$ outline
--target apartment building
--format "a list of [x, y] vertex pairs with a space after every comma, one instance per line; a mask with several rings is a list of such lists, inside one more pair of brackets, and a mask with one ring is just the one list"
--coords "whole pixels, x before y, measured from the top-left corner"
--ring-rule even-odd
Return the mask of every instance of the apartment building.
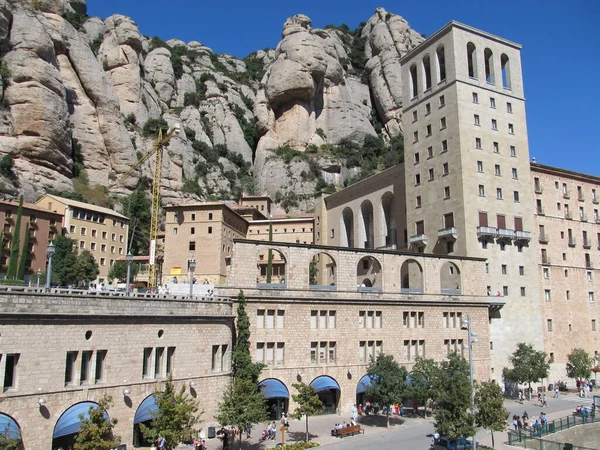
[[565, 365], [568, 355], [573, 348], [582, 348], [600, 361], [600, 312], [598, 286], [600, 274], [600, 177], [583, 174], [531, 162], [532, 187], [535, 193], [535, 220], [539, 245], [538, 264], [538, 276], [541, 281], [540, 303], [542, 308], [545, 348], [550, 357], [551, 365], [551, 380], [565, 378]]
[[60, 231], [63, 218], [63, 214], [49, 211], [34, 204], [24, 202], [22, 206], [21, 225], [19, 230], [15, 230], [18, 211], [18, 202], [0, 200], [0, 217], [3, 217], [2, 242], [2, 249], [0, 259], [0, 265], [5, 273], [10, 253], [10, 247], [12, 239], [18, 231], [20, 238], [20, 247], [24, 244], [25, 233], [29, 233], [29, 242], [25, 265], [26, 271], [25, 275], [28, 280], [37, 282], [36, 273], [46, 271], [46, 251], [48, 245]]
[[487, 258], [486, 288], [489, 294], [503, 297], [507, 304], [490, 320], [490, 341], [491, 355], [491, 378], [499, 381], [509, 356], [520, 342], [529, 342], [539, 349], [544, 349], [541, 306], [538, 300], [539, 278], [533, 275], [537, 272], [538, 255], [537, 242], [531, 239], [535, 224], [529, 199], [533, 197], [533, 188], [530, 181], [528, 139], [519, 45], [504, 39], [456, 22], [451, 22], [402, 58], [403, 110], [405, 137], [405, 156], [406, 216], [409, 249], [418, 252]]
[[108, 283], [107, 276], [110, 268], [118, 258], [126, 255], [128, 247], [129, 218], [111, 209], [52, 195], [46, 194], [36, 202], [37, 206], [63, 215], [62, 230], [65, 235], [75, 240], [79, 250], [87, 250], [91, 252], [99, 266], [99, 274], [95, 283]]

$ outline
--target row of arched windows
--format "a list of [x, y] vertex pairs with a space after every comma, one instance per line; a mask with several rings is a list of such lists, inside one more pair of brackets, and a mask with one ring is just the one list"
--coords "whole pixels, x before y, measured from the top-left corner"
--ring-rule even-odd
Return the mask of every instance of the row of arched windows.
[[[446, 78], [445, 55], [444, 45], [440, 45], [436, 50], [435, 55], [435, 70], [437, 83], [443, 82]], [[425, 54], [421, 62], [421, 78], [424, 80], [423, 87], [424, 92], [432, 88], [432, 64], [430, 54]], [[418, 69], [416, 64], [412, 64], [410, 68], [411, 87], [412, 97], [416, 97], [418, 94]]]
[[[468, 74], [470, 78], [479, 79], [477, 59], [477, 50], [475, 44], [470, 41], [467, 45], [467, 54]], [[496, 84], [496, 76], [494, 70], [494, 56], [492, 50], [489, 48], [485, 48], [483, 56], [484, 60], [485, 79], [487, 83]], [[509, 57], [504, 52], [500, 56], [500, 63], [502, 83], [503, 88], [511, 89]]]

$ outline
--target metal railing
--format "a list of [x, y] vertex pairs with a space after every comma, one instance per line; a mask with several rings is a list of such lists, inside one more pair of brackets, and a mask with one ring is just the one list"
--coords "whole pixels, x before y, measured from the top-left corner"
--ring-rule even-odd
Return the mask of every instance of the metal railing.
[[508, 445], [532, 449], [557, 450], [569, 449], [574, 450], [593, 450], [587, 447], [577, 446], [570, 444], [543, 439], [540, 437], [566, 430], [575, 426], [583, 425], [600, 422], [600, 416], [593, 413], [588, 413], [587, 415], [579, 414], [575, 414], [550, 421], [537, 427], [533, 426], [518, 431], [510, 430], [508, 433]]

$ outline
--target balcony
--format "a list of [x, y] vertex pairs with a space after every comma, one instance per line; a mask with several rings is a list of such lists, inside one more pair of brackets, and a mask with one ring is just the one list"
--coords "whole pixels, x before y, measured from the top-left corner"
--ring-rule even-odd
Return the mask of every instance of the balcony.
[[585, 201], [585, 197], [583, 193], [581, 192], [579, 193], [578, 194], [578, 201], [582, 201], [581, 202]]
[[569, 211], [565, 211], [564, 215], [565, 219], [572, 220], [573, 218], [572, 213]]
[[569, 237], [568, 239], [568, 243], [569, 247], [573, 247], [572, 248], [576, 247], [576, 239], [573, 237]]
[[546, 255], [542, 255], [542, 264], [545, 265], [550, 265], [551, 263], [550, 257]]
[[595, 197], [592, 198], [592, 203], [597, 205], [598, 204], [600, 203], [598, 199]]
[[586, 269], [593, 269], [593, 265], [591, 261], [586, 261], [585, 263]]
[[540, 185], [535, 185], [534, 188], [534, 192], [537, 194], [542, 194], [543, 192], [543, 187]]
[[539, 240], [539, 243], [544, 244], [548, 244], [549, 242], [548, 235], [547, 237], [546, 233], [540, 233], [538, 240]]
[[514, 230], [499, 228], [497, 230], [497, 239], [500, 240], [513, 240], [515, 237], [515, 232]]
[[584, 240], [583, 238], [583, 248], [588, 249], [590, 249], [592, 245], [591, 240], [589, 238], [585, 238]]
[[539, 206], [536, 208], [536, 212], [539, 216], [540, 215], [544, 216], [545, 215], [545, 211], [543, 207]]
[[564, 190], [566, 191], [563, 191], [563, 198], [566, 199], [570, 199], [570, 194], [568, 190]]
[[580, 213], [580, 219], [581, 221], [586, 222], [588, 221], [588, 217], [587, 214], [583, 213]]
[[515, 235], [514, 240], [517, 242], [528, 242], [530, 241], [532, 236], [530, 232], [524, 231], [515, 231]]
[[420, 246], [425, 247], [427, 244], [427, 235], [425, 234], [416, 234], [418, 235], [411, 236], [409, 239], [409, 243], [412, 245]]
[[438, 231], [438, 238], [442, 239], [443, 240], [456, 240], [457, 238], [457, 228], [453, 227], [449, 227], [449, 228], [442, 229]]
[[479, 239], [483, 239], [494, 238], [497, 236], [497, 229], [492, 227], [484, 226], [481, 226], [477, 227], [477, 236]]

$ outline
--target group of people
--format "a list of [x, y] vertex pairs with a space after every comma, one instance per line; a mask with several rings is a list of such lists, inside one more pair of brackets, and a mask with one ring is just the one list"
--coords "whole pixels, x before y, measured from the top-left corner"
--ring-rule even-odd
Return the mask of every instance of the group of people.
[[542, 431], [546, 429], [548, 421], [548, 419], [545, 413], [541, 412], [539, 418], [533, 417], [529, 418], [528, 414], [525, 410], [522, 416], [513, 415], [513, 424], [514, 430], [519, 432], [523, 430], [534, 430], [539, 437]]

